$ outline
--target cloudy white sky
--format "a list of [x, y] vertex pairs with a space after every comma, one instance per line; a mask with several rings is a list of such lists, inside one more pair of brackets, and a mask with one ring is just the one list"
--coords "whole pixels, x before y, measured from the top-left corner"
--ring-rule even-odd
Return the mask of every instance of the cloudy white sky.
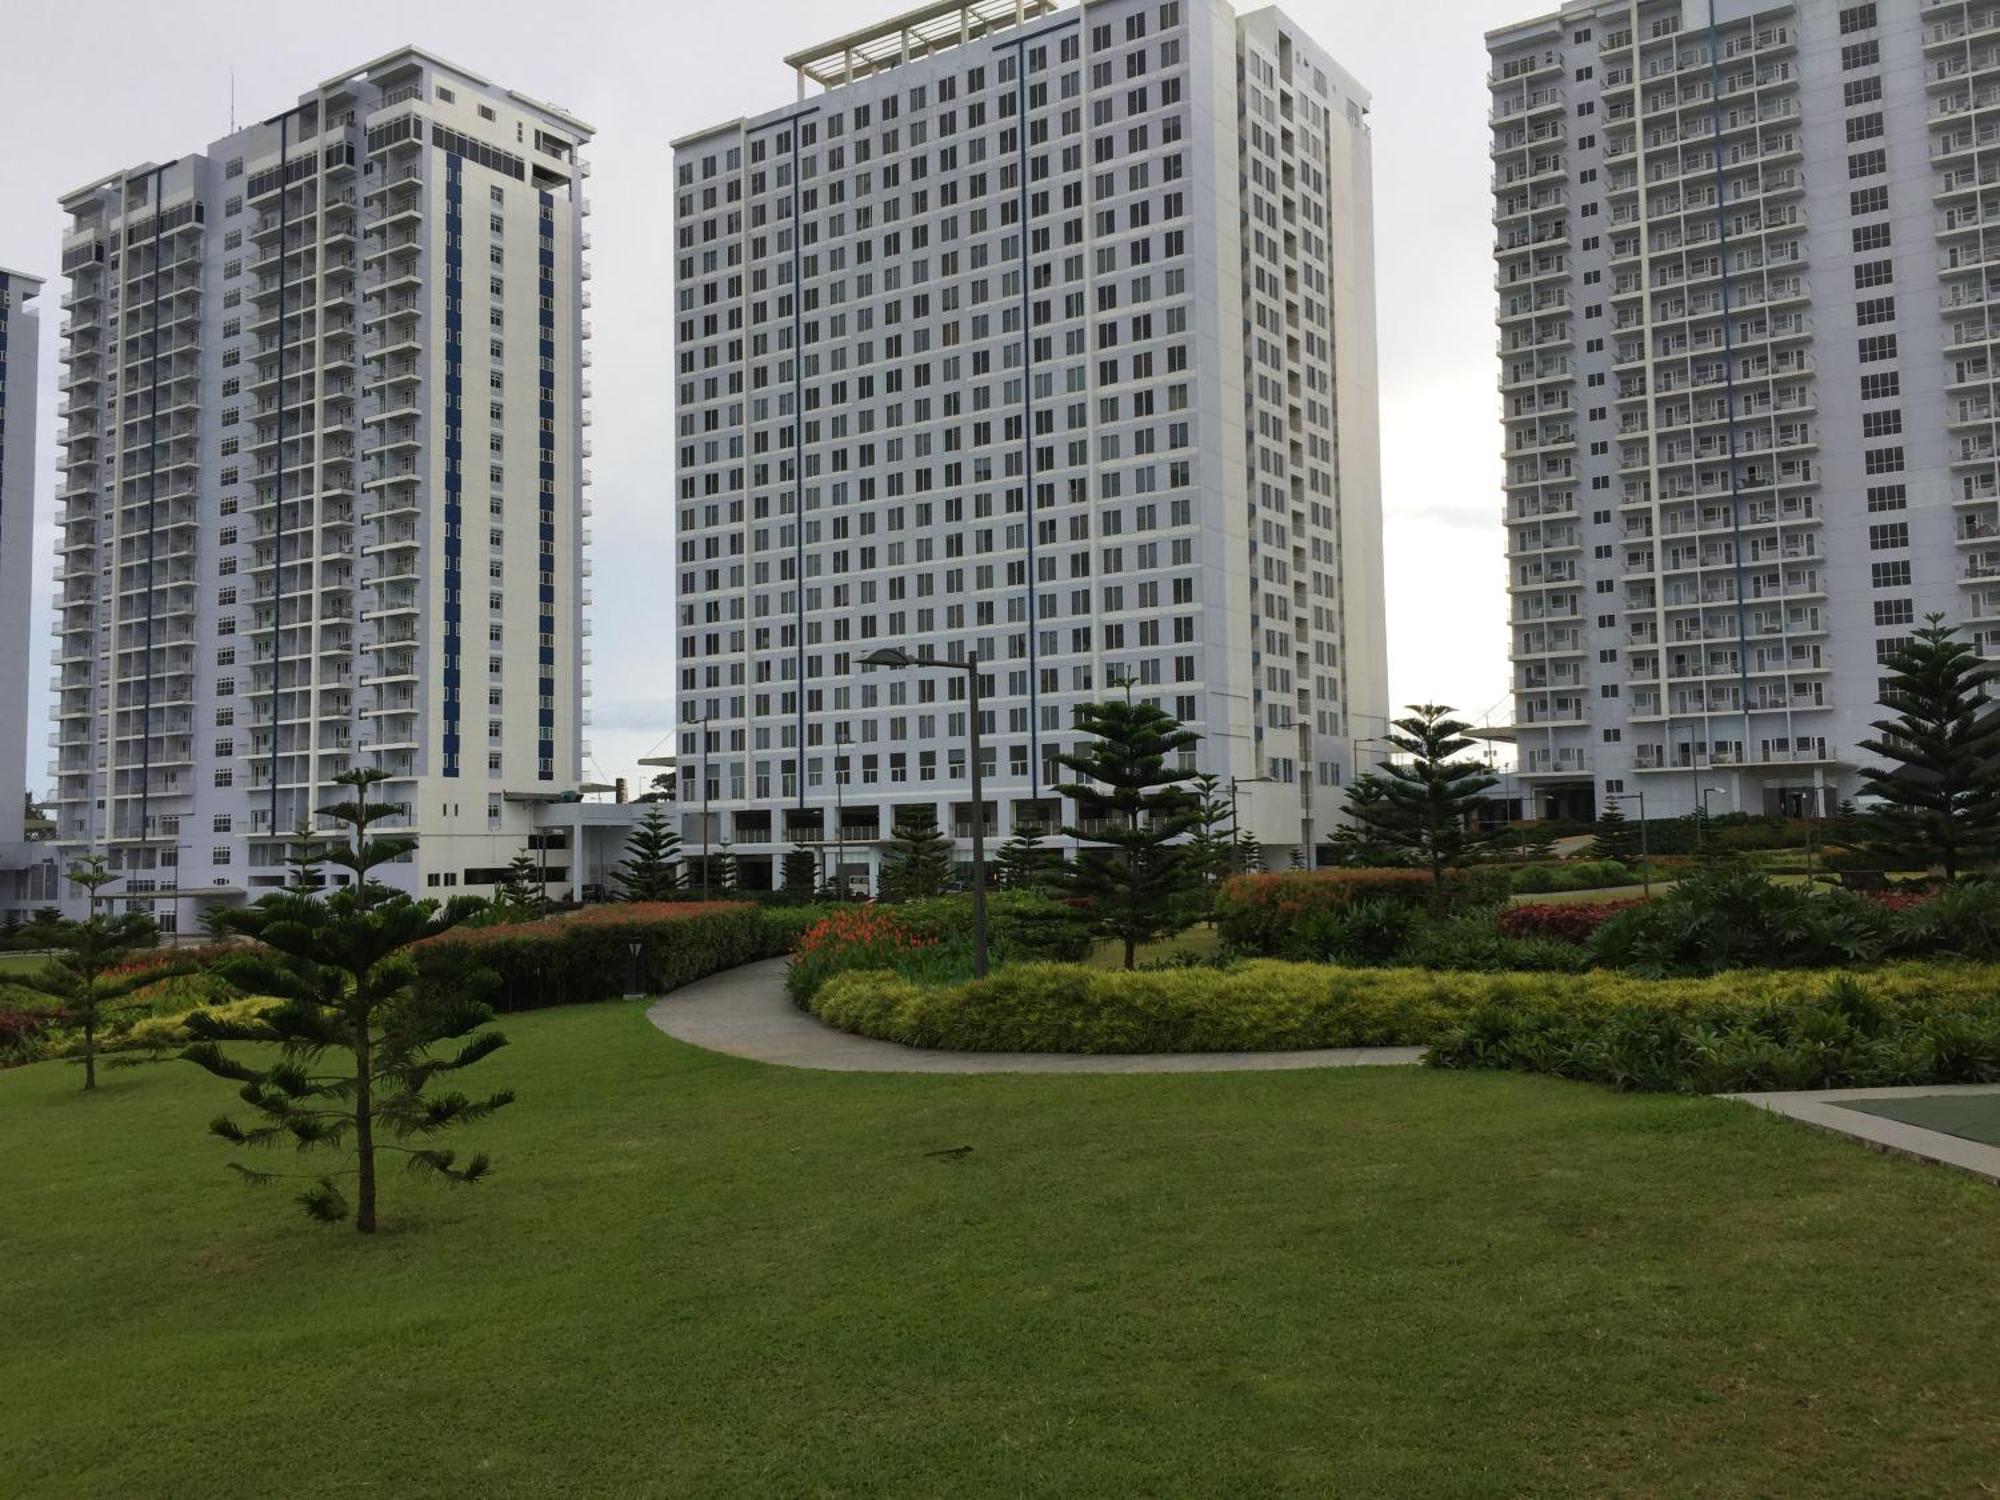
[[[785, 102], [795, 87], [782, 55], [907, 9], [906, 0], [657, 0], [348, 0], [334, 8], [220, 0], [5, 0], [9, 84], [0, 97], [0, 265], [54, 276], [62, 224], [57, 195], [122, 166], [196, 151], [228, 129], [232, 72], [240, 119], [273, 115], [309, 86], [408, 42], [572, 111], [598, 126], [594, 157], [594, 707], [592, 775], [626, 775], [672, 724], [670, 335], [671, 292], [669, 140], [699, 127]], [[1506, 717], [1506, 636], [1482, 32], [1552, 6], [1552, 0], [1303, 0], [1283, 7], [1372, 90], [1391, 683], [1396, 701], [1448, 701], [1473, 718]], [[52, 529], [57, 295], [51, 286], [44, 326], [41, 515]], [[45, 781], [46, 694], [31, 701], [30, 783]], [[36, 632], [46, 638], [49, 566], [37, 565]], [[89, 56], [88, 85], [70, 65]]]

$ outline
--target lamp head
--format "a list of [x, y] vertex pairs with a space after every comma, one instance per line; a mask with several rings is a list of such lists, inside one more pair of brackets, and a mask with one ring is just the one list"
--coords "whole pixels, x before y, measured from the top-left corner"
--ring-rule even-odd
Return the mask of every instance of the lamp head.
[[863, 657], [862, 662], [868, 665], [896, 668], [905, 668], [914, 664], [915, 658], [903, 648], [890, 646], [879, 648]]

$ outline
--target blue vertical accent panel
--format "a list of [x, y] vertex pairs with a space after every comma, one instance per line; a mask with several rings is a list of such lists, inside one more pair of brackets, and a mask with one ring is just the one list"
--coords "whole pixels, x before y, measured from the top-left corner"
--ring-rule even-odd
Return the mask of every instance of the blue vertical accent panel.
[[538, 342], [539, 346], [538, 431], [538, 691], [537, 780], [555, 780], [555, 586], [554, 563], [556, 538], [555, 515], [556, 468], [554, 434], [555, 423], [554, 200], [551, 192], [538, 193]]
[[461, 761], [463, 410], [463, 160], [459, 155], [446, 154], [445, 276], [444, 541], [442, 774], [447, 777], [458, 777]]

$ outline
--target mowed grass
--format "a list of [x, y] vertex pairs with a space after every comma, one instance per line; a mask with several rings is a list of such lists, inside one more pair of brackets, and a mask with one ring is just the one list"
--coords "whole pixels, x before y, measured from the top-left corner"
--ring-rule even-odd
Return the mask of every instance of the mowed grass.
[[37, 974], [49, 963], [49, 957], [43, 954], [0, 953], [0, 981]]
[[279, 1191], [238, 1185], [204, 1127], [230, 1090], [183, 1063], [110, 1072], [95, 1098], [63, 1064], [0, 1073], [0, 1261], [7, 1273], [0, 1493], [27, 1496], [1516, 1496], [1904, 1496], [1976, 1494], [2000, 1472], [2000, 1299], [1991, 1295], [2000, 1198], [1993, 1189], [1723, 1102], [1627, 1096], [1541, 1078], [1386, 1070], [1136, 1077], [879, 1076], [782, 1070], [703, 1053], [663, 1038], [630, 1003], [507, 1018], [514, 1045], [478, 1069], [480, 1086], [515, 1086], [521, 1101], [466, 1141], [494, 1151], [496, 1175], [469, 1191], [390, 1177], [379, 1238], [308, 1224]]

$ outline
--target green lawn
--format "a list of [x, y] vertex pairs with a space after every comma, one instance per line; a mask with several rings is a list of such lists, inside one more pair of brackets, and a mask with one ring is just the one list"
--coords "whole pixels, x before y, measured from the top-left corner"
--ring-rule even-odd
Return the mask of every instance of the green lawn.
[[[1134, 960], [1141, 964], [1164, 960], [1180, 953], [1207, 958], [1220, 950], [1220, 932], [1214, 928], [1198, 924], [1166, 938], [1139, 945]], [[1123, 964], [1123, 941], [1103, 938], [1096, 943], [1087, 961], [1095, 968], [1121, 968]]]
[[0, 980], [39, 972], [49, 961], [46, 954], [0, 953]]
[[1727, 1103], [1618, 1095], [1543, 1078], [1398, 1070], [1136, 1077], [900, 1077], [787, 1071], [705, 1054], [662, 1038], [629, 1003], [509, 1018], [513, 1045], [466, 1082], [518, 1087], [521, 1101], [479, 1132], [498, 1170], [470, 1191], [392, 1178], [379, 1239], [309, 1224], [275, 1191], [238, 1186], [203, 1127], [230, 1090], [184, 1064], [113, 1071], [96, 1098], [61, 1064], [0, 1073], [0, 1254], [8, 1289], [0, 1364], [12, 1376], [0, 1436], [0, 1493], [29, 1496], [1413, 1496], [1961, 1495], [2000, 1474], [2000, 1300], [1989, 1295], [2000, 1202], [1991, 1188]]

